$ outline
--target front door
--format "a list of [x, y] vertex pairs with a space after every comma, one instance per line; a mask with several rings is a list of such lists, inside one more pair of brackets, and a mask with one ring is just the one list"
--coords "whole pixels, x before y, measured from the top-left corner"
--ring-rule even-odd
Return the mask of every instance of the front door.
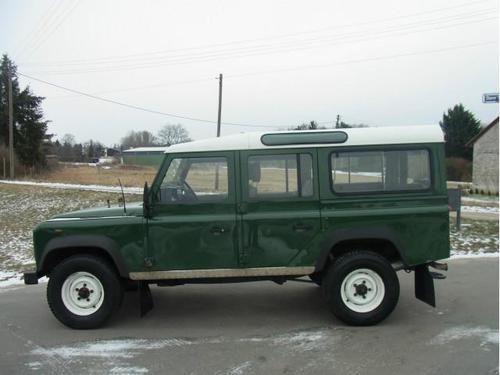
[[153, 187], [152, 215], [148, 222], [148, 250], [152, 265], [151, 271], [185, 270], [234, 268], [238, 266], [238, 248], [235, 242], [236, 220], [236, 204], [234, 176], [234, 152], [214, 152], [212, 153], [180, 154], [169, 155], [165, 161], [167, 167], [162, 169], [164, 176], [160, 175], [161, 185], [158, 180]]

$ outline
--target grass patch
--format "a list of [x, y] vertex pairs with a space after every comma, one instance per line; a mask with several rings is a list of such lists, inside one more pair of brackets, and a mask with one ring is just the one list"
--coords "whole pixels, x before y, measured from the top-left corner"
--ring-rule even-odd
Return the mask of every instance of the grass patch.
[[46, 172], [37, 176], [27, 177], [27, 179], [36, 181], [65, 183], [82, 184], [87, 184], [108, 185], [117, 186], [119, 177], [124, 187], [143, 187], [146, 180], [150, 186], [157, 172], [157, 168], [146, 166], [136, 166], [118, 165], [104, 166], [104, 167], [92, 165], [61, 165], [57, 168]]
[[[30, 186], [0, 184], [0, 271], [17, 271], [28, 268], [33, 264], [32, 243], [32, 229], [39, 223], [48, 219], [56, 214], [86, 208], [107, 205], [107, 198], [113, 204], [117, 203], [121, 193], [110, 193], [43, 188]], [[125, 195], [128, 202], [142, 200], [139, 195]]]
[[454, 219], [450, 219], [450, 245], [452, 254], [494, 253], [499, 251], [499, 221], [482, 221], [466, 219], [462, 219], [461, 230], [456, 232], [456, 225]]

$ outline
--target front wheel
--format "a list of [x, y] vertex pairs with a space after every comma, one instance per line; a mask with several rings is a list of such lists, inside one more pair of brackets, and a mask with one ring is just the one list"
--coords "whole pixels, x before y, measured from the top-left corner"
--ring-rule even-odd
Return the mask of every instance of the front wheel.
[[64, 260], [52, 270], [47, 288], [47, 297], [48, 303], [55, 317], [66, 326], [77, 329], [89, 329], [101, 327], [119, 307], [123, 296], [123, 287], [117, 274], [107, 262], [97, 257], [86, 255], [76, 255]]
[[331, 265], [323, 281], [323, 287], [329, 307], [336, 317], [350, 325], [373, 325], [383, 320], [394, 310], [399, 298], [399, 281], [396, 274], [391, 265], [385, 258], [371, 251], [354, 251], [341, 256]]

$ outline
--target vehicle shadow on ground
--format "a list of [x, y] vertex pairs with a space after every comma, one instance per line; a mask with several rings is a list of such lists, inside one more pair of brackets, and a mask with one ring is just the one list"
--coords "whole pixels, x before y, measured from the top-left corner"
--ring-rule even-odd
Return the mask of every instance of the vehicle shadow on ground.
[[[206, 329], [210, 327], [240, 328], [244, 324], [246, 328], [273, 327], [273, 329], [289, 329], [294, 327], [345, 326], [343, 322], [339, 321], [329, 310], [319, 287], [312, 283], [300, 283], [290, 282], [283, 286], [276, 285], [270, 282], [216, 285], [185, 285], [173, 287], [151, 287], [155, 307], [143, 318], [139, 318], [139, 298], [137, 292], [127, 292], [120, 310], [110, 324], [111, 327], [136, 326], [146, 327], [150, 325], [159, 328], [186, 326], [193, 328]], [[405, 311], [398, 307], [389, 318], [393, 324], [405, 320]], [[414, 304], [410, 298], [402, 296], [400, 305]]]

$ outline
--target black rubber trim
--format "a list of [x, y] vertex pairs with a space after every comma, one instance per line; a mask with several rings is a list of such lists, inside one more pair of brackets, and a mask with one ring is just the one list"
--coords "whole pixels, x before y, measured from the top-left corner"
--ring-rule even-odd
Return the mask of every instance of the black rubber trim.
[[45, 248], [39, 264], [39, 270], [44, 269], [45, 262], [49, 254], [69, 248], [96, 248], [105, 251], [112, 259], [114, 264], [119, 272], [120, 276], [128, 278], [130, 276], [121, 254], [119, 245], [113, 240], [108, 237], [101, 235], [70, 235], [61, 237], [54, 238], [48, 242]]
[[403, 257], [404, 249], [399, 236], [394, 229], [384, 226], [375, 226], [373, 227], [340, 229], [335, 231], [320, 244], [321, 251], [315, 266], [315, 272], [319, 272], [323, 270], [333, 247], [341, 242], [349, 240], [366, 240], [368, 239], [383, 240], [387, 241], [393, 244], [403, 263], [406, 267], [407, 263]]

